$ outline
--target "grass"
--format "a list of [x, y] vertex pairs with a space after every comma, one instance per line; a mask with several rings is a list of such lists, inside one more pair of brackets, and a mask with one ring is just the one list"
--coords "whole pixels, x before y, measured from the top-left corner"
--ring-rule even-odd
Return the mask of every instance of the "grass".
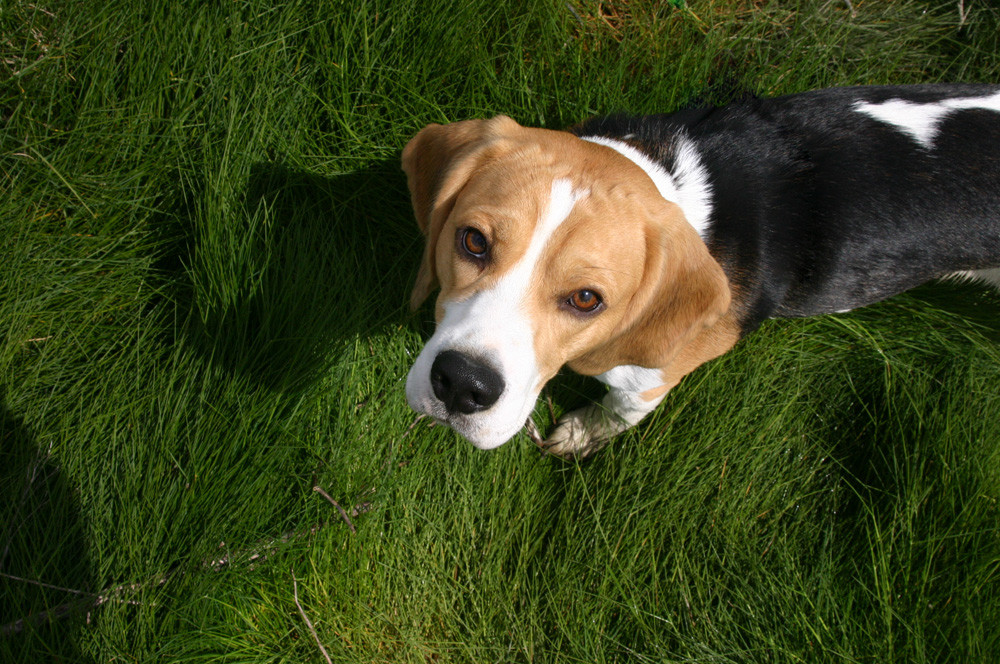
[[[955, 3], [900, 2], [832, 2], [652, 1], [585, 3], [429, 2], [180, 2], [15, 0], [0, 7], [0, 657], [1, 661], [325, 662], [373, 662], [992, 662], [1000, 644], [1000, 296], [969, 285], [935, 284], [850, 315], [769, 323], [734, 352], [689, 376], [654, 416], [585, 464], [542, 457], [523, 435], [493, 453], [479, 452], [447, 430], [417, 422], [403, 400], [403, 377], [431, 326], [429, 308], [411, 317], [404, 307], [420, 248], [397, 155], [423, 124], [506, 113], [527, 124], [561, 128], [596, 112], [670, 110], [702, 94], [720, 100], [743, 87], [768, 95], [838, 84], [1000, 80], [1000, 12], [973, 1], [962, 25]], [[540, 423], [596, 394], [593, 384], [567, 375], [556, 380], [535, 414]], [[345, 510], [345, 517], [312, 487], [320, 486]]]

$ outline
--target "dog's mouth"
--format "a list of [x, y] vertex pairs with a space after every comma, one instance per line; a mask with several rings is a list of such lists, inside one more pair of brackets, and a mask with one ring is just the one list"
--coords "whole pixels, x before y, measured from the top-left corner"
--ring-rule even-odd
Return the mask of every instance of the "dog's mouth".
[[[467, 414], [458, 412], [449, 412], [444, 403], [432, 396], [420, 402], [410, 402], [411, 407], [416, 411], [429, 417], [439, 424], [448, 427], [470, 442], [475, 447], [482, 450], [493, 449], [502, 445], [515, 436], [525, 425], [525, 417], [530, 418], [530, 408], [527, 416], [507, 417], [490, 409]], [[504, 426], [509, 422], [516, 423], [509, 426]]]

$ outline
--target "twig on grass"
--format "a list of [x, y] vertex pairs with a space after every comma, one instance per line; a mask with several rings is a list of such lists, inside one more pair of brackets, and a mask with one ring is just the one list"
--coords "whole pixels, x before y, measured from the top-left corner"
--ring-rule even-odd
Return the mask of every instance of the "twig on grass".
[[[265, 561], [275, 553], [279, 544], [285, 544], [303, 537], [316, 534], [325, 524], [321, 523], [312, 526], [307, 530], [297, 530], [285, 532], [279, 537], [266, 540], [260, 540], [252, 547], [241, 549], [212, 560], [202, 560], [202, 566], [219, 572], [227, 566], [238, 564], [246, 565], [247, 569], [253, 570], [258, 563]], [[219, 549], [226, 548], [225, 542], [220, 542]]]
[[356, 533], [356, 529], [345, 510], [324, 490], [318, 485], [314, 485], [313, 490], [319, 493], [331, 503], [339, 512], [341, 516], [350, 528], [352, 533]]
[[544, 441], [537, 427], [529, 415], [525, 423], [525, 430], [530, 440], [540, 447], [544, 447]]
[[56, 14], [34, 3], [30, 3], [25, 6], [26, 8], [34, 11], [43, 13], [51, 18], [56, 18]]
[[316, 643], [328, 664], [332, 664], [332, 660], [326, 650], [319, 638], [314, 626], [305, 612], [298, 598], [297, 581], [293, 570], [292, 574], [293, 586], [293, 594], [294, 600], [300, 614], [313, 637]]
[[401, 439], [409, 435], [420, 421], [424, 419], [426, 415], [420, 413], [402, 435]]
[[963, 27], [969, 15], [970, 9], [966, 9], [964, 0], [958, 0], [958, 11], [960, 19], [959, 25]]
[[30, 624], [41, 626], [73, 614], [94, 609], [108, 602], [116, 602], [132, 605], [142, 605], [139, 601], [119, 597], [126, 591], [137, 591], [148, 585], [163, 585], [168, 577], [164, 575], [143, 583], [122, 584], [103, 591], [99, 594], [59, 586], [0, 572], [0, 577], [19, 582], [78, 595], [80, 599], [65, 603], [0, 626], [0, 637], [21, 633]]
[[586, 28], [586, 24], [584, 20], [572, 3], [566, 1], [566, 7], [571, 14], [575, 17], [580, 24], [581, 28]]
[[[32, 579], [23, 578], [0, 572], [0, 577], [37, 586], [79, 595], [80, 598], [0, 626], [0, 636], [7, 636], [23, 632], [27, 626], [41, 627], [82, 611], [89, 611], [109, 602], [114, 602], [133, 605], [143, 605], [140, 601], [120, 597], [125, 591], [137, 592], [148, 588], [162, 586], [176, 574], [184, 574], [175, 570], [169, 573], [153, 577], [144, 581], [117, 585], [95, 593], [57, 586]], [[308, 529], [286, 532], [277, 538], [259, 541], [254, 547], [240, 550], [218, 559], [201, 561], [201, 567], [217, 572], [237, 563], [243, 563], [250, 569], [273, 554], [279, 545], [316, 533], [322, 528], [324, 524], [317, 524]]]

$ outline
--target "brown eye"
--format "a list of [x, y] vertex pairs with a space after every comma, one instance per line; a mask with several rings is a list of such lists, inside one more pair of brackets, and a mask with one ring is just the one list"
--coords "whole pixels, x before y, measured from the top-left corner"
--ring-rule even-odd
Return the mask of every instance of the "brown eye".
[[463, 231], [460, 243], [462, 248], [470, 255], [476, 258], [484, 258], [488, 249], [488, 244], [484, 235], [479, 231], [473, 228], [468, 228]]
[[595, 311], [601, 306], [602, 301], [599, 295], [594, 291], [587, 289], [583, 289], [573, 293], [567, 301], [570, 306], [579, 311], [585, 313], [590, 313]]

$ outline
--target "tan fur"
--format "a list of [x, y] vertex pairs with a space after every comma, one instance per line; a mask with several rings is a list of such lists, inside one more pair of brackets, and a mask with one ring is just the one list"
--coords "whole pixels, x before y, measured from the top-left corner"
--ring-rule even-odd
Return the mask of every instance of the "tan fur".
[[733, 315], [727, 314], [714, 325], [703, 330], [675, 354], [674, 358], [662, 371], [664, 383], [662, 387], [641, 395], [648, 401], [662, 396], [679, 383], [682, 378], [703, 364], [729, 351], [740, 339], [739, 325]]
[[433, 124], [426, 127], [409, 141], [402, 154], [402, 166], [407, 175], [413, 209], [420, 228], [427, 238], [424, 255], [411, 297], [411, 308], [416, 309], [429, 295], [437, 283], [433, 260], [433, 254], [441, 227], [449, 214], [459, 192], [479, 164], [489, 159], [492, 153], [505, 149], [500, 139], [505, 133], [519, 127], [514, 121], [504, 116], [498, 116], [491, 120], [473, 120], [444, 125]]

